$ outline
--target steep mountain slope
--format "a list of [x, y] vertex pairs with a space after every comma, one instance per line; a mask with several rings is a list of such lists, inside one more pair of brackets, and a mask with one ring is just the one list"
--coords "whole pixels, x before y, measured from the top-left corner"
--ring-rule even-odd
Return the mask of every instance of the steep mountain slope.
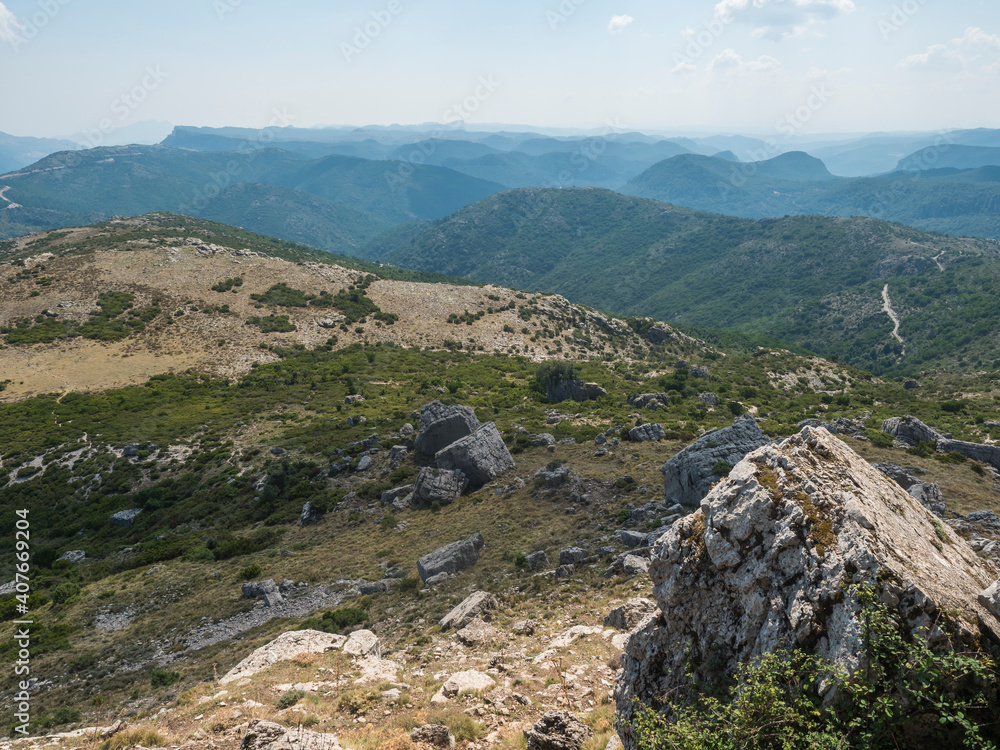
[[[27, 226], [37, 229], [91, 222], [117, 214], [132, 215], [164, 210], [199, 215], [224, 215], [235, 222], [231, 204], [202, 214], [225, 188], [241, 183], [256, 183], [298, 190], [374, 216], [378, 220], [396, 225], [416, 218], [437, 218], [500, 189], [500, 185], [472, 178], [445, 168], [333, 155], [314, 160], [274, 148], [233, 152], [195, 152], [159, 146], [135, 146], [57, 153], [19, 172], [2, 176], [7, 198], [20, 206], [0, 212], [0, 236], [14, 236]], [[298, 215], [304, 210], [319, 214], [310, 221], [336, 223], [341, 219], [336, 210], [325, 216], [322, 202], [291, 201], [288, 211]], [[289, 239], [302, 237], [293, 224], [288, 234]], [[286, 236], [279, 225], [272, 231], [282, 237]], [[352, 237], [349, 246], [368, 237]]]
[[15, 136], [0, 132], [0, 174], [18, 169], [33, 163], [54, 152], [74, 149], [78, 146], [71, 141], [58, 139], [27, 137]]
[[1000, 147], [953, 145], [943, 147], [939, 146], [925, 148], [910, 155], [901, 160], [896, 167], [896, 171], [924, 171], [930, 169], [949, 169], [965, 170], [976, 169], [986, 166], [1000, 166]]
[[[970, 359], [966, 366], [993, 360], [992, 347], [998, 343], [994, 322], [1000, 314], [1000, 256], [996, 242], [939, 236], [870, 219], [802, 217], [753, 221], [703, 213], [596, 189], [549, 190], [531, 189], [504, 192], [464, 209], [393, 248], [377, 243], [384, 254], [378, 260], [531, 290], [551, 290], [579, 302], [625, 314], [647, 314], [677, 324], [766, 334], [878, 371], [908, 371]], [[893, 323], [883, 310], [883, 288], [887, 285], [902, 321], [900, 332], [906, 346], [892, 336]]]
[[[688, 155], [673, 158], [655, 165], [622, 187], [624, 193], [703, 210], [750, 218], [813, 214], [847, 217], [861, 215], [903, 223], [929, 230], [1000, 239], [1000, 222], [996, 208], [1000, 203], [1000, 183], [992, 178], [991, 167], [965, 171], [943, 170], [892, 173], [874, 177], [842, 178], [832, 176], [820, 161], [801, 153], [792, 152], [763, 162], [735, 164], [723, 159]], [[924, 153], [923, 170], [931, 164]], [[939, 154], [935, 146], [929, 153]]]

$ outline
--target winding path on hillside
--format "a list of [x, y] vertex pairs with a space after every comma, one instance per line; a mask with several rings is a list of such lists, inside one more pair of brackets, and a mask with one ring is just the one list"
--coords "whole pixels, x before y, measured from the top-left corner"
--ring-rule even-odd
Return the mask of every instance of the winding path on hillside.
[[5, 186], [0, 189], [0, 199], [8, 203], [7, 208], [10, 209], [15, 208], [19, 208], [21, 205], [14, 202], [7, 198], [5, 193], [12, 188], [9, 186]]
[[894, 328], [892, 335], [896, 338], [898, 342], [904, 345], [903, 356], [905, 356], [905, 342], [899, 333], [901, 322], [899, 317], [893, 308], [889, 294], [889, 285], [887, 283], [882, 290], [883, 305], [883, 310], [890, 318], [894, 324]]

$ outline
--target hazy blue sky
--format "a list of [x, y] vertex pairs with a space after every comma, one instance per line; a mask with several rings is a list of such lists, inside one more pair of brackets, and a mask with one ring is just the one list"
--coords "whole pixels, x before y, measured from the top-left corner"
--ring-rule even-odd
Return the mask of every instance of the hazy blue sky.
[[0, 11], [0, 130], [20, 135], [56, 135], [147, 120], [167, 120], [175, 124], [267, 126], [280, 111], [296, 126], [442, 121], [464, 113], [468, 122], [503, 122], [558, 126], [599, 126], [611, 120], [628, 129], [770, 133], [783, 130], [806, 134], [841, 131], [912, 130], [1000, 125], [1000, 2], [993, 0], [551, 0], [185, 0], [125, 2], [106, 0], [1, 0]]

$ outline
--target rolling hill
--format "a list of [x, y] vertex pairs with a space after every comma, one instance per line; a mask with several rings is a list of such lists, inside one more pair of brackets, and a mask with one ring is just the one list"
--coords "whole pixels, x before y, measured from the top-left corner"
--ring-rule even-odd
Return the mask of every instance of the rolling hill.
[[[651, 316], [674, 324], [766, 335], [879, 372], [910, 372], [929, 367], [973, 368], [994, 361], [1000, 313], [1000, 248], [994, 241], [951, 238], [867, 218], [786, 217], [781, 219], [747, 220], [696, 211], [598, 189], [525, 189], [500, 193], [438, 221], [413, 237], [402, 235], [394, 245], [380, 240], [365, 250], [368, 257], [406, 267], [435, 271], [527, 290], [556, 292], [574, 301], [623, 314]], [[885, 286], [902, 323], [897, 341], [882, 297]]]

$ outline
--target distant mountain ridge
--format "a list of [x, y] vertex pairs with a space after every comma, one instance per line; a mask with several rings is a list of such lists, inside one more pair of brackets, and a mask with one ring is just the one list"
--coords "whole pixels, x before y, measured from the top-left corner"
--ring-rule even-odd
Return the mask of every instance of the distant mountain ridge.
[[[383, 236], [363, 251], [369, 259], [533, 291], [553, 291], [574, 301], [626, 315], [648, 315], [674, 324], [766, 335], [878, 372], [912, 372], [922, 367], [952, 365], [958, 356], [971, 362], [993, 360], [992, 346], [1000, 346], [1000, 334], [993, 322], [1000, 317], [1000, 245], [990, 240], [966, 240], [938, 235], [867, 218], [791, 216], [780, 219], [749, 220], [707, 213], [596, 189], [525, 189], [502, 192], [388, 243]], [[883, 288], [886, 284], [902, 324], [903, 345], [892, 336], [893, 324], [883, 309]]]

